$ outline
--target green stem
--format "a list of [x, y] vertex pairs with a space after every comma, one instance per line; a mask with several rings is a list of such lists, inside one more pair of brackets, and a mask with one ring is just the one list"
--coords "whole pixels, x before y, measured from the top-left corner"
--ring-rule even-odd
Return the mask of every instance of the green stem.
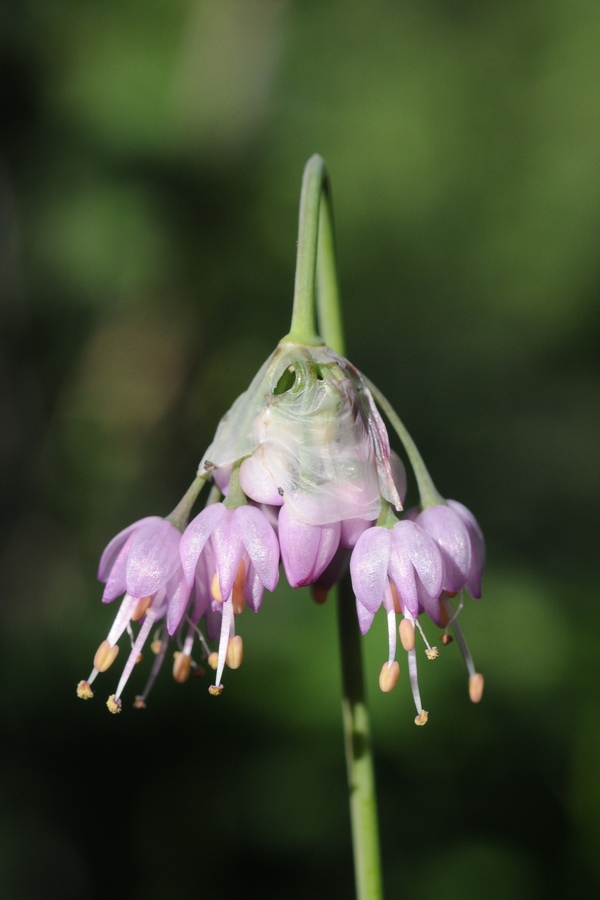
[[[375, 786], [369, 727], [369, 715], [365, 697], [361, 638], [354, 598], [348, 574], [338, 586], [338, 614], [343, 694], [342, 703], [357, 900], [383, 900]], [[311, 233], [318, 233], [318, 241], [314, 245], [315, 254], [318, 248], [318, 258], [312, 260], [313, 271], [303, 276], [311, 286], [311, 317], [314, 309], [315, 281], [315, 261], [316, 270], [318, 314], [320, 332], [327, 345], [342, 356], [345, 350], [337, 280], [331, 196], [326, 167], [322, 159], [315, 156], [306, 165], [303, 192], [309, 176], [313, 190], [318, 175], [319, 197], [312, 197], [311, 213], [319, 218], [318, 227], [311, 229]], [[300, 242], [298, 258], [300, 264]]]
[[300, 201], [297, 257], [293, 309], [290, 333], [283, 339], [314, 346], [322, 343], [315, 329], [314, 303], [317, 253], [319, 244], [319, 216], [322, 194], [327, 191], [328, 176], [324, 160], [317, 153], [308, 160], [304, 170]]
[[387, 399], [371, 381], [365, 377], [365, 382], [376, 402], [385, 414], [401, 441], [409, 459], [415, 475], [420, 495], [421, 507], [425, 508], [432, 505], [445, 505], [445, 500], [436, 489], [416, 445], [399, 417]]
[[208, 473], [204, 474], [198, 475], [176, 507], [166, 518], [170, 522], [181, 531], [183, 532], [187, 524], [191, 510], [204, 484], [208, 477]]
[[338, 586], [338, 614], [343, 693], [342, 705], [348, 780], [357, 900], [381, 900], [383, 896], [377, 818], [376, 796], [370, 734], [368, 707], [365, 699], [361, 640], [354, 598], [348, 573]]

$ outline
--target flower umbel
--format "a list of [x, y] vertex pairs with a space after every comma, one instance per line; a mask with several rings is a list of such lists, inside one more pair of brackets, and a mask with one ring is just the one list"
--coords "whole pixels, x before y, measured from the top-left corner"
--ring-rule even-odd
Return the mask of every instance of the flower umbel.
[[[458, 620], [465, 591], [479, 599], [485, 562], [483, 533], [471, 512], [457, 501], [445, 500], [436, 489], [411, 438], [388, 401], [345, 357], [325, 344], [314, 330], [314, 288], [317, 230], [313, 235], [312, 263], [304, 270], [302, 219], [292, 328], [218, 425], [214, 439], [202, 457], [195, 481], [170, 517], [147, 517], [127, 527], [108, 543], [100, 561], [98, 577], [104, 583], [103, 602], [124, 598], [108, 634], [97, 650], [89, 678], [78, 685], [78, 696], [91, 699], [93, 682], [117, 659], [119, 639], [127, 632], [132, 646], [116, 690], [107, 703], [111, 712], [120, 712], [122, 692], [153, 629], [154, 663], [146, 688], [133, 704], [141, 708], [164, 661], [170, 638], [176, 642], [173, 673], [179, 683], [201, 670], [192, 657], [194, 642], [199, 641], [202, 657], [217, 672], [209, 693], [221, 694], [224, 667], [238, 668], [243, 656], [242, 638], [236, 633], [236, 619], [247, 605], [258, 613], [265, 589], [273, 592], [278, 582], [280, 562], [291, 587], [311, 586], [313, 597], [321, 603], [349, 566], [361, 632], [367, 633], [379, 608], [384, 606], [388, 627], [388, 655], [380, 676], [380, 687], [387, 692], [397, 684], [400, 670], [396, 657], [397, 634], [408, 656], [408, 672], [420, 726], [429, 716], [422, 706], [417, 676], [416, 631], [423, 637], [427, 659], [437, 659], [440, 650], [428, 643], [418, 617], [424, 614], [441, 630], [442, 647], [452, 642], [451, 630], [468, 666], [470, 699], [480, 701], [484, 680], [475, 668]], [[403, 512], [407, 473], [393, 450], [379, 408], [385, 414], [399, 436], [415, 476], [420, 497], [419, 507]], [[336, 334], [326, 304], [335, 305], [333, 285], [322, 275], [319, 296], [321, 317], [326, 333]], [[214, 483], [205, 508], [187, 525], [194, 504], [206, 480]]]

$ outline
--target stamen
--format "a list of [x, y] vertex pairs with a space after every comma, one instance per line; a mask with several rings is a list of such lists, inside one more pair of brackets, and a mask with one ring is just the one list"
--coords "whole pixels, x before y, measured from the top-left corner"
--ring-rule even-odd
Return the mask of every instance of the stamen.
[[208, 689], [208, 691], [211, 695], [215, 696], [219, 696], [223, 691], [223, 685], [215, 686], [217, 685], [210, 685]]
[[246, 600], [244, 594], [246, 572], [244, 560], [242, 559], [239, 563], [232, 591], [232, 598], [233, 610], [235, 614], [240, 614], [244, 609], [246, 605]]
[[216, 571], [212, 578], [211, 585], [211, 594], [214, 600], [221, 603], [223, 602], [220, 589], [219, 582], [218, 574]]
[[83, 680], [78, 683], [77, 688], [77, 696], [81, 699], [87, 700], [93, 698], [94, 695], [92, 690], [88, 681]]
[[443, 597], [442, 602], [450, 618], [452, 629], [467, 668], [470, 677], [477, 675], [474, 663], [465, 638], [462, 630], [457, 620], [458, 610], [455, 613], [448, 599]]
[[388, 662], [390, 667], [394, 661], [396, 650], [396, 614], [393, 609], [387, 612], [388, 632], [389, 649]]
[[185, 683], [189, 678], [191, 670], [191, 656], [183, 652], [177, 651], [174, 653], [173, 676], [174, 680], [179, 683]]
[[121, 712], [122, 704], [120, 699], [113, 694], [109, 696], [106, 704], [109, 711], [114, 714], [117, 714]]
[[98, 673], [102, 673], [108, 670], [116, 658], [119, 652], [119, 646], [117, 645], [111, 646], [108, 640], [104, 640], [99, 646], [94, 657], [94, 667]]
[[327, 589], [321, 586], [315, 585], [311, 585], [311, 594], [312, 598], [317, 604], [322, 605], [326, 602], [329, 593]]
[[210, 648], [203, 633], [199, 627], [186, 615], [186, 620], [190, 628], [194, 631], [201, 643], [205, 656], [208, 657], [211, 652]]
[[137, 621], [146, 613], [152, 602], [153, 596], [150, 596], [139, 599], [135, 608], [131, 616], [132, 621]]
[[228, 644], [225, 663], [231, 669], [236, 669], [240, 667], [243, 659], [243, 644], [242, 637], [238, 635], [230, 638]]
[[387, 662], [384, 663], [379, 676], [379, 686], [382, 692], [390, 692], [395, 686], [398, 680], [400, 673], [400, 668], [398, 662], [394, 660], [391, 664]]
[[[159, 673], [165, 658], [169, 642], [164, 625], [161, 631], [162, 635], [160, 639], [155, 639], [152, 643], [152, 649], [156, 656], [152, 667], [151, 672], [141, 697], [137, 698], [133, 705], [137, 708], [145, 708], [146, 704], [145, 702]], [[154, 648], [157, 643], [159, 645], [157, 649]]]
[[419, 725], [426, 724], [428, 713], [424, 711], [422, 706], [418, 683], [417, 662], [416, 651], [414, 648], [408, 652], [408, 663], [410, 683], [414, 701], [418, 714], [415, 723]]
[[428, 659], [431, 660], [437, 659], [439, 655], [439, 652], [438, 648], [434, 646], [429, 648], [424, 651]]
[[469, 694], [470, 698], [473, 703], [479, 703], [482, 697], [484, 685], [484, 678], [479, 672], [474, 675], [471, 675], [469, 679]]
[[218, 654], [218, 665], [216, 674], [214, 687], [222, 687], [221, 683], [221, 678], [225, 664], [226, 655], [230, 637], [234, 636], [234, 622], [233, 605], [230, 598], [228, 601], [223, 603], [221, 630]]
[[444, 646], [449, 645], [453, 640], [452, 636], [447, 632], [443, 632], [440, 639]]
[[152, 608], [147, 612], [145, 620], [139, 631], [118, 684], [115, 699], [118, 700], [137, 661], [141, 650], [155, 621], [156, 613]]
[[404, 650], [407, 652], [415, 648], [415, 632], [413, 623], [411, 619], [406, 617], [401, 620], [399, 627], [399, 635]]
[[214, 670], [216, 670], [218, 665], [218, 654], [215, 650], [209, 654], [207, 660], [207, 664]]
[[393, 598], [394, 610], [396, 613], [401, 614], [402, 610], [400, 600], [396, 586], [393, 582], [389, 582], [392, 598]]

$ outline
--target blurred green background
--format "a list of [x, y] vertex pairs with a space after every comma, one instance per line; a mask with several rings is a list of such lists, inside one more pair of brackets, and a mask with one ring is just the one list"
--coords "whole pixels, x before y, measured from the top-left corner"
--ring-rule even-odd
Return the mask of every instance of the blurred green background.
[[378, 618], [364, 644], [372, 709], [387, 898], [490, 900], [592, 896], [600, 889], [600, 661], [596, 640], [599, 398], [600, 6], [596, 0], [303, 0], [6, 0], [0, 8], [1, 121], [0, 166], [1, 416], [0, 897], [18, 900], [198, 897], [351, 898], [353, 889], [340, 710], [335, 609], [283, 588], [240, 621], [247, 657], [217, 702], [196, 678], [179, 687], [165, 671], [144, 713], [128, 708], [146, 673], [135, 671], [121, 717], [109, 716], [102, 700], [116, 687], [116, 671], [102, 676], [94, 703], [77, 702], [75, 691], [116, 611], [101, 605], [95, 574], [99, 554], [110, 537], [137, 517], [168, 513], [185, 490], [221, 416], [289, 326], [300, 180], [305, 160], [316, 150], [326, 158], [332, 177], [349, 358], [388, 394], [413, 434], [440, 490], [472, 508], [487, 534], [490, 562], [481, 603], [469, 602], [462, 620], [487, 689], [480, 707], [469, 705], [464, 670], [455, 644], [421, 672], [428, 727], [416, 729], [405, 667], [395, 692], [380, 694], [376, 680], [386, 653], [385, 622]]

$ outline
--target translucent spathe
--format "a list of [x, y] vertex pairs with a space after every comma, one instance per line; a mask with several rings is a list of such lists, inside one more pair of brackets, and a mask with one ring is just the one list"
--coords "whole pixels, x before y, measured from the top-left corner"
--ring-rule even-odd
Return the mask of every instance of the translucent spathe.
[[382, 497], [401, 510], [401, 501], [393, 479], [387, 432], [361, 375], [350, 363], [325, 346], [311, 347], [284, 341], [262, 367], [247, 391], [239, 397], [219, 425], [215, 438], [201, 461], [199, 472], [225, 469], [242, 460], [240, 483], [247, 496], [259, 503], [285, 505], [290, 515], [309, 525], [325, 525], [356, 518], [372, 521], [380, 514]]

